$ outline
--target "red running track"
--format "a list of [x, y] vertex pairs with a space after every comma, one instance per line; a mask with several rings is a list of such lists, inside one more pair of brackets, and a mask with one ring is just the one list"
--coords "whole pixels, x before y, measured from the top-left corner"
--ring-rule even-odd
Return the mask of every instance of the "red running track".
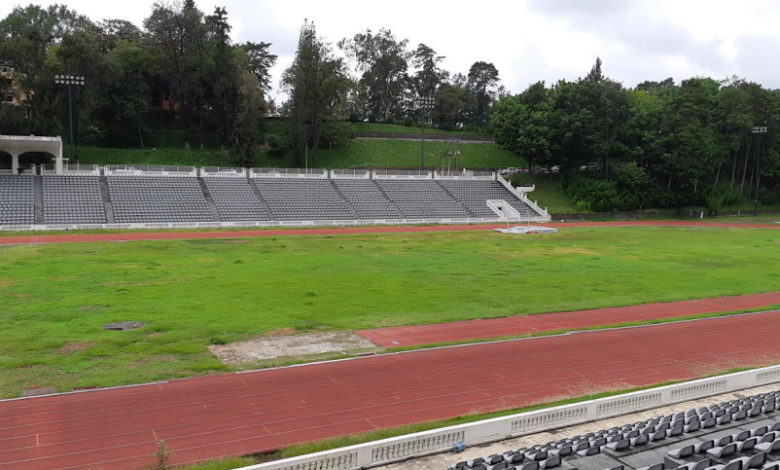
[[741, 366], [760, 366], [780, 361], [780, 314], [774, 312], [620, 330], [609, 330], [553, 337], [427, 350], [240, 374], [230, 374], [148, 385], [0, 402], [0, 470], [129, 470], [153, 464], [158, 439], [164, 439], [176, 464], [279, 449], [289, 444], [478, 412], [512, 408], [603, 391], [651, 385], [666, 381], [691, 379]]
[[769, 307], [780, 303], [780, 292], [770, 293], [640, 305], [622, 307], [520, 316], [490, 319], [482, 319], [425, 325], [393, 327], [358, 331], [357, 333], [378, 345], [384, 347], [409, 346], [470, 340], [496, 338], [504, 336], [601, 326], [655, 319], [665, 319], [711, 313], [735, 311]]
[[[410, 226], [386, 226], [273, 230], [256, 230], [234, 231], [230, 230], [210, 232], [129, 232], [125, 233], [38, 235], [0, 237], [0, 245], [37, 244], [86, 242], [113, 242], [200, 239], [220, 239], [278, 236], [370, 234], [431, 232], [483, 231], [507, 227], [503, 224], [460, 225]], [[540, 224], [562, 227], [586, 227], [665, 226], [743, 228], [780, 229], [779, 224], [755, 224], [673, 221], [626, 221], [622, 222], [562, 222]]]

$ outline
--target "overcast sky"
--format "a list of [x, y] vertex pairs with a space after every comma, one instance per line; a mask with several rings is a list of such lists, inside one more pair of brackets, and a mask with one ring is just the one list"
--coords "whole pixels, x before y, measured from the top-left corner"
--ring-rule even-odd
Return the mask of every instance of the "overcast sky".
[[[278, 93], [280, 72], [289, 65], [295, 52], [298, 31], [305, 18], [315, 21], [319, 33], [334, 43], [363, 29], [390, 28], [399, 38], [408, 38], [412, 47], [424, 42], [446, 58], [443, 67], [452, 72], [466, 73], [473, 62], [480, 60], [495, 63], [504, 86], [516, 94], [535, 81], [544, 80], [549, 84], [561, 78], [572, 79], [585, 75], [598, 55], [603, 59], [605, 74], [629, 87], [643, 81], [673, 77], [676, 81], [698, 75], [721, 79], [735, 74], [772, 88], [780, 88], [780, 2], [757, 0], [583, 0], [470, 1], [396, 0], [389, 2], [358, 0], [197, 0], [198, 7], [209, 14], [215, 5], [226, 6], [233, 29], [233, 41], [272, 42], [272, 52], [279, 56], [273, 79], [274, 94]], [[152, 9], [153, 0], [64, 0], [37, 4], [63, 3], [94, 20], [122, 17], [139, 25]], [[0, 17], [11, 12], [13, 0], [0, 1]]]

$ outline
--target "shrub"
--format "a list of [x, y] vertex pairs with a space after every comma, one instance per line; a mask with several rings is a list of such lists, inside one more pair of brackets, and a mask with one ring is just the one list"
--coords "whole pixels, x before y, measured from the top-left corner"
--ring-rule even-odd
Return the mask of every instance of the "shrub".
[[371, 123], [377, 123], [377, 117], [374, 113], [368, 115], [368, 122]]
[[529, 173], [517, 173], [511, 177], [510, 181], [512, 185], [516, 187], [521, 186], [527, 187], [535, 184], [535, 179], [533, 174]]
[[276, 134], [266, 134], [266, 142], [270, 149], [270, 154], [274, 156], [280, 156], [286, 153], [289, 149], [288, 143], [284, 137], [280, 135]]
[[349, 115], [349, 122], [353, 123], [360, 122], [361, 120], [360, 115], [354, 113]]
[[615, 182], [611, 181], [593, 179], [585, 177], [577, 177], [571, 180], [566, 190], [566, 192], [570, 199], [577, 207], [581, 207], [581, 203], [587, 204], [593, 211], [600, 212], [609, 212], [613, 211], [624, 210], [624, 202], [621, 198]]
[[406, 127], [411, 127], [414, 125], [414, 121], [411, 117], [407, 116], [408, 117], [405, 117], [403, 121], [403, 125]]

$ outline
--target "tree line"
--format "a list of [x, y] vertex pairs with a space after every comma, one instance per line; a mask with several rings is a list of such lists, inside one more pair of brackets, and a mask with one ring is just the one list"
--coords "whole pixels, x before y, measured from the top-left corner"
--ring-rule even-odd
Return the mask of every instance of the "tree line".
[[[601, 60], [597, 59], [589, 74], [574, 81], [561, 80], [549, 87], [543, 82], [534, 83], [520, 94], [502, 97], [493, 107], [490, 119], [496, 142], [527, 160], [531, 167], [557, 168], [569, 195], [583, 209], [602, 211], [705, 205], [714, 213], [723, 207], [757, 199], [764, 204], [780, 203], [780, 162], [777, 135], [780, 112], [780, 90], [767, 90], [760, 85], [738, 77], [720, 80], [704, 77], [687, 78], [678, 84], [671, 78], [659, 82], [647, 81], [628, 89], [603, 74]], [[759, 193], [755, 190], [760, 178]]]
[[[313, 162], [320, 144], [339, 144], [350, 137], [346, 121], [397, 122], [409, 125], [420, 122], [445, 128], [488, 125], [490, 106], [504, 90], [499, 85], [499, 73], [493, 64], [476, 61], [467, 74], [451, 74], [440, 67], [444, 58], [424, 43], [410, 49], [409, 40], [397, 38], [390, 29], [366, 30], [332, 44], [323, 41], [310, 21], [303, 25], [294, 62], [284, 73], [280, 84], [290, 98], [279, 106], [267, 97], [271, 88], [270, 69], [277, 63], [269, 42], [233, 43], [227, 9], [217, 6], [210, 15], [198, 9], [194, 0], [156, 3], [140, 28], [120, 18], [95, 22], [63, 5], [15, 7], [0, 23], [0, 61], [14, 68], [14, 84], [0, 79], [0, 95], [19, 94], [19, 106], [0, 106], [0, 126], [4, 133], [68, 135], [68, 89], [54, 82], [57, 75], [84, 76], [86, 85], [72, 88], [75, 144], [85, 141], [102, 145], [144, 148], [157, 129], [174, 127], [184, 132], [185, 147], [211, 145], [216, 144], [229, 151], [238, 165], [252, 165], [257, 148], [266, 142], [278, 153], [291, 153], [296, 163], [302, 164], [309, 148]], [[263, 122], [266, 114], [281, 114], [286, 123], [283, 134], [263, 136]], [[419, 104], [420, 97], [436, 98], [433, 109], [422, 109]], [[149, 119], [152, 103], [161, 122]]]
[[206, 132], [216, 134], [217, 144], [231, 152], [237, 164], [252, 163], [257, 146], [262, 145], [262, 123], [267, 107], [265, 96], [270, 88], [270, 69], [278, 58], [270, 52], [270, 43], [233, 43], [230, 36], [231, 28], [225, 8], [217, 7], [209, 15], [197, 8], [193, 0], [180, 3], [156, 3], [141, 28], [125, 20], [113, 19], [95, 22], [63, 5], [15, 7], [0, 23], [0, 60], [14, 69], [13, 80], [0, 80], [3, 96], [17, 94], [18, 104], [0, 106], [0, 126], [4, 133], [47, 135], [63, 134], [68, 125], [68, 89], [54, 81], [59, 74], [84, 77], [85, 85], [72, 87], [75, 145], [82, 139], [123, 147], [143, 148], [151, 134], [148, 116], [153, 97], [157, 97], [161, 117], [166, 116], [184, 133], [186, 145], [204, 145]]

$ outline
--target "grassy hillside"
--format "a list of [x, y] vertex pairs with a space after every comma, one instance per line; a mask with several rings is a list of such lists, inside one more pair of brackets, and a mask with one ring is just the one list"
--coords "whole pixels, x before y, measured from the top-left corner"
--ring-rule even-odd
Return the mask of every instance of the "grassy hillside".
[[[324, 149], [320, 150], [315, 163], [310, 162], [310, 167], [323, 168], [381, 167], [419, 167], [421, 162], [421, 143], [410, 141], [357, 139], [344, 148]], [[117, 149], [93, 147], [82, 147], [80, 163], [89, 164], [135, 164], [158, 165], [221, 166], [234, 166], [227, 153], [216, 150], [189, 150], [168, 148], [158, 149]], [[492, 144], [461, 144], [460, 149], [459, 167], [486, 167], [493, 168], [524, 165], [523, 160]], [[426, 142], [426, 168], [441, 167], [441, 156], [445, 149], [450, 148], [445, 142]], [[267, 151], [258, 151], [256, 163], [256, 167], [290, 167], [295, 164], [288, 158], [271, 156]]]
[[[34, 384], [67, 390], [76, 386], [128, 384], [228, 370], [208, 351], [207, 345], [241, 340], [277, 330], [347, 330], [560, 311], [772, 291], [776, 289], [780, 259], [779, 233], [763, 229], [649, 228], [572, 228], [550, 237], [509, 237], [496, 233], [412, 234], [254, 238], [238, 245], [218, 240], [37, 245], [0, 247], [0, 391], [0, 397], [16, 396]], [[122, 333], [102, 331], [103, 323], [131, 320], [146, 322], [145, 329]], [[522, 284], [522, 289], [505, 288]]]

